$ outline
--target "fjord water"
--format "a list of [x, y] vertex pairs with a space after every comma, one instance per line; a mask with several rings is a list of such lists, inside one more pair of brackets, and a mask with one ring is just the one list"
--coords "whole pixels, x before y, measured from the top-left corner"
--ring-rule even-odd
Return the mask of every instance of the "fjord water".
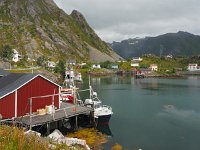
[[93, 87], [98, 93], [99, 98], [103, 101], [103, 103], [112, 107], [114, 113], [111, 118], [109, 127], [113, 135], [108, 138], [108, 143], [104, 145], [104, 149], [110, 149], [113, 144], [118, 143], [122, 145], [124, 149], [132, 150], [136, 150], [140, 149], [145, 150], [196, 150], [200, 149], [200, 77], [188, 77], [184, 79], [159, 79], [155, 78], [135, 79], [133, 77], [121, 76], [111, 76], [113, 77], [93, 78], [91, 80]]

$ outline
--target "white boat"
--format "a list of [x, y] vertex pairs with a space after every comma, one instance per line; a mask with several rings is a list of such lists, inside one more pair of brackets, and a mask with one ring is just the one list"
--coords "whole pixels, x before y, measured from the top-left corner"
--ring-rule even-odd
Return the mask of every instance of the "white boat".
[[82, 77], [81, 73], [78, 72], [73, 70], [74, 69], [66, 69], [65, 74], [65, 81], [66, 83], [70, 83], [70, 84], [75, 81], [83, 82], [82, 81]]
[[98, 124], [108, 124], [112, 114], [113, 114], [112, 108], [110, 106], [104, 105], [103, 105], [101, 100], [97, 97], [97, 93], [93, 91], [91, 86], [89, 82], [90, 89], [89, 87], [90, 91], [90, 97], [89, 99], [85, 99], [85, 103], [84, 101], [85, 106], [89, 107], [94, 108], [94, 116], [96, 119]]

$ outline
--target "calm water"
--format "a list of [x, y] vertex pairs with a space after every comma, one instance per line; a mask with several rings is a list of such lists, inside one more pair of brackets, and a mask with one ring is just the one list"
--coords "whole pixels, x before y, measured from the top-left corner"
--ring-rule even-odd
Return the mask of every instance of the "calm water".
[[92, 78], [92, 85], [97, 92], [103, 103], [112, 106], [114, 113], [110, 121], [110, 125], [109, 125], [112, 135], [109, 139], [109, 143], [105, 144], [105, 149], [110, 149], [114, 143], [120, 143], [124, 149], [133, 150], [137, 150], [141, 148], [143, 150], [200, 150], [200, 77], [189, 77], [185, 79], [135, 79], [131, 77], [121, 77], [113, 76], [115, 77], [99, 78]]

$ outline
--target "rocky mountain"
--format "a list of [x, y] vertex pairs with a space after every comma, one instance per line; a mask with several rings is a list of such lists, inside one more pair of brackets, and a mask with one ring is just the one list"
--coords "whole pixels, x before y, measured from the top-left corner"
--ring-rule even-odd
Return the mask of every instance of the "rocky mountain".
[[125, 58], [130, 58], [136, 56], [140, 56], [146, 54], [153, 54], [159, 56], [164, 56], [170, 54], [174, 56], [180, 55], [182, 56], [186, 56], [199, 55], [200, 53], [200, 36], [191, 34], [191, 33], [180, 31], [176, 33], [169, 33], [155, 37], [137, 38], [130, 39], [121, 41], [122, 42], [116, 42], [110, 43], [110, 46], [121, 56]]
[[19, 51], [23, 56], [27, 55], [30, 59], [35, 59], [43, 55], [49, 58], [49, 59], [57, 61], [59, 59], [73, 59], [97, 61], [103, 61], [108, 60], [112, 61], [117, 60], [120, 58], [106, 43], [102, 41], [88, 24], [86, 20], [83, 15], [79, 12], [75, 10], [69, 15], [62, 10], [57, 7], [53, 0], [0, 0], [0, 47], [8, 43], [11, 47]]

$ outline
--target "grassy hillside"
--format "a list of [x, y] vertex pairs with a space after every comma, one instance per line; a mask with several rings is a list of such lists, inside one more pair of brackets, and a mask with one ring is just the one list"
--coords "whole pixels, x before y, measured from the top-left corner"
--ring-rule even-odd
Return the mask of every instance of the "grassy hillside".
[[112, 55], [112, 49], [104, 42], [103, 42], [88, 24], [83, 15], [77, 11], [73, 11], [71, 15], [66, 14], [63, 10], [59, 9], [55, 3], [51, 0], [22, 0], [18, 1], [14, 0], [1, 0], [0, 5], [0, 30], [1, 34], [0, 39], [0, 49], [3, 45], [7, 44], [16, 49], [24, 56], [28, 55], [27, 56], [32, 59], [36, 59], [41, 56], [46, 56], [50, 59], [54, 61], [61, 59], [73, 59], [85, 61], [90, 59], [90, 49], [93, 48], [97, 49], [100, 53], [104, 53], [110, 57], [107, 59], [114, 59]]
[[167, 59], [163, 57], [161, 58], [156, 56], [152, 56], [150, 57], [143, 57], [143, 59], [140, 63], [140, 67], [148, 68], [151, 64], [157, 64], [158, 66], [158, 71], [161, 72], [167, 72], [172, 73], [176, 70], [174, 69], [180, 68], [178, 69], [186, 70], [189, 63], [193, 63], [194, 62], [191, 58], [183, 57], [178, 57], [170, 59]]

